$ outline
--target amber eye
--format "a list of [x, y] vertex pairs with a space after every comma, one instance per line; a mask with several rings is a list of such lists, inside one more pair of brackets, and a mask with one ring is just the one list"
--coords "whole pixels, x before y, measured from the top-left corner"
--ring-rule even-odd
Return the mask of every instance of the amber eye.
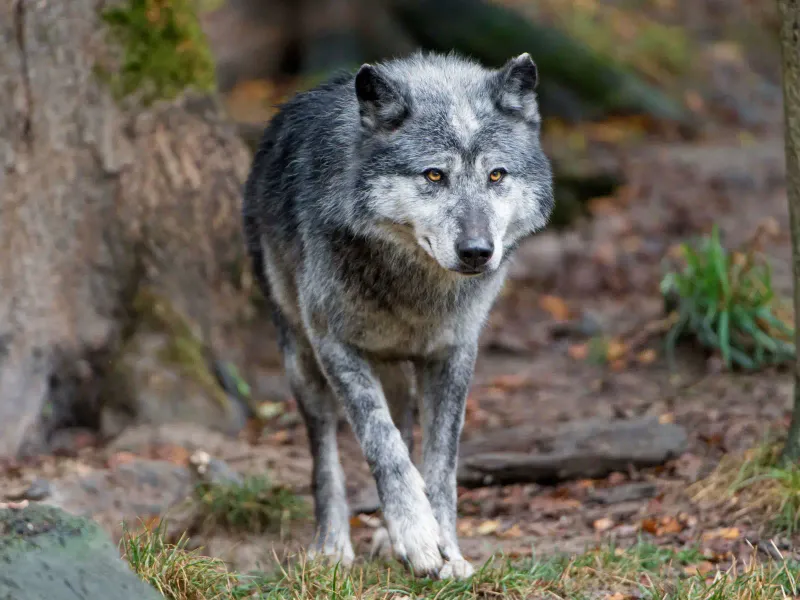
[[506, 173], [505, 169], [497, 169], [492, 171], [489, 175], [489, 180], [493, 183], [497, 183], [502, 180]]
[[444, 177], [443, 172], [437, 169], [429, 169], [424, 172], [425, 177], [430, 181], [434, 183], [440, 183]]

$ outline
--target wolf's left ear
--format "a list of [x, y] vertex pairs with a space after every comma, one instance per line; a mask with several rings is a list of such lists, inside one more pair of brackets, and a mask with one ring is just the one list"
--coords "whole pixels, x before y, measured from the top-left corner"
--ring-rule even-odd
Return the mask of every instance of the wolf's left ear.
[[355, 89], [358, 100], [362, 126], [371, 131], [391, 131], [400, 126], [410, 111], [408, 101], [397, 84], [386, 77], [370, 64], [364, 64], [359, 70], [355, 79]]
[[532, 123], [540, 123], [540, 117], [535, 92], [538, 81], [538, 70], [529, 53], [523, 53], [507, 62], [495, 75], [494, 99], [499, 109], [504, 112], [518, 115], [526, 121]]

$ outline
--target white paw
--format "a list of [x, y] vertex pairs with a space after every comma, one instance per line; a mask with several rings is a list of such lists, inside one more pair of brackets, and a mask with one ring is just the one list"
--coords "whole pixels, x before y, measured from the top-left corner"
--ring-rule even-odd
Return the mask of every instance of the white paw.
[[402, 519], [387, 520], [387, 524], [389, 533], [395, 553], [402, 561], [406, 562], [416, 575], [434, 577], [445, 563], [440, 550], [441, 543], [440, 528], [431, 511], [428, 507], [427, 510], [419, 510], [414, 515], [409, 514]]
[[370, 558], [374, 560], [379, 558], [384, 559], [392, 558], [392, 546], [390, 537], [388, 531], [384, 526], [376, 530], [372, 538], [370, 552]]
[[341, 539], [326, 540], [325, 544], [316, 543], [309, 548], [307, 555], [310, 560], [321, 560], [332, 565], [339, 564], [344, 567], [349, 567], [353, 564], [355, 556], [350, 540], [345, 537]]
[[462, 557], [457, 557], [445, 562], [445, 563], [438, 573], [439, 579], [465, 579], [470, 577], [474, 574], [474, 569], [472, 565]]

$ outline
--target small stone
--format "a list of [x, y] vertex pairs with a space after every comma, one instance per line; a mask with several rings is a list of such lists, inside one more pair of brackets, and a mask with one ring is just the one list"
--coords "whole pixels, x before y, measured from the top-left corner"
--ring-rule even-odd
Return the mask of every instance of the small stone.
[[8, 497], [11, 500], [17, 500], [40, 501], [45, 499], [51, 495], [51, 487], [49, 481], [45, 479], [37, 478], [22, 492]]
[[207, 453], [201, 450], [194, 453], [190, 458], [190, 463], [194, 468], [199, 477], [206, 483], [213, 485], [240, 485], [244, 482], [242, 476], [223, 461], [212, 457]]

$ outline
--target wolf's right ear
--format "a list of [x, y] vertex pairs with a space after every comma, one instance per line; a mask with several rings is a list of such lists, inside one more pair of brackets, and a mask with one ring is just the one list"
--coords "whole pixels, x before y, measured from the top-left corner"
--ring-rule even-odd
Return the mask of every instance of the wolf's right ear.
[[405, 119], [409, 111], [409, 102], [397, 85], [384, 76], [373, 66], [365, 63], [359, 70], [355, 79], [355, 89], [358, 100], [362, 125], [369, 131], [390, 131], [398, 128]]

